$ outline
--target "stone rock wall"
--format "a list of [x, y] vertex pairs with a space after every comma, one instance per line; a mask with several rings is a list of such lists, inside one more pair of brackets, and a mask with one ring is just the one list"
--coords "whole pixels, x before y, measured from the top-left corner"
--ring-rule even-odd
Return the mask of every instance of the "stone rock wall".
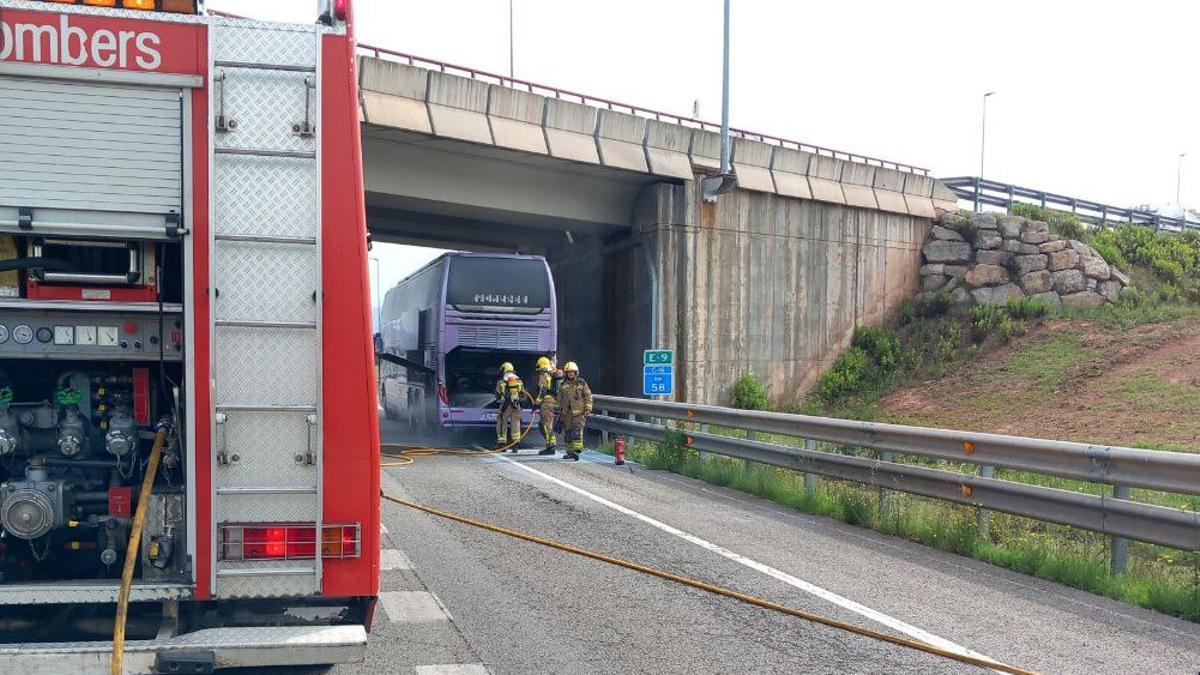
[[1116, 301], [1130, 282], [1129, 278], [1088, 245], [1052, 234], [1046, 223], [1017, 216], [960, 212], [944, 214], [934, 227], [922, 250], [924, 263], [920, 269], [922, 293], [948, 292], [956, 303], [1001, 305], [1025, 297], [1033, 297], [1054, 305], [1093, 307]]

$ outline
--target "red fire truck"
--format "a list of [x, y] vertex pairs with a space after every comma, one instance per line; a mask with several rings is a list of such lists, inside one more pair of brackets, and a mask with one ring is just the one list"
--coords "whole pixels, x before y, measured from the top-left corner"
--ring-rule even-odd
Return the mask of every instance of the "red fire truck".
[[348, 0], [324, 0], [307, 26], [204, 15], [196, 0], [0, 0], [0, 605], [0, 668], [7, 672], [97, 672], [108, 668], [119, 597], [127, 592], [125, 672], [206, 672], [215, 667], [323, 664], [361, 660], [378, 590], [379, 456], [352, 15]]

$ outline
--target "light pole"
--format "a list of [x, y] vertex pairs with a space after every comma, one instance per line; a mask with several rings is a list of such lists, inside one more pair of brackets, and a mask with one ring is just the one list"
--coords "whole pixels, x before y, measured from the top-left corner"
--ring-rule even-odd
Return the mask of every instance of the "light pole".
[[720, 175], [704, 178], [701, 182], [703, 198], [707, 201], [715, 201], [716, 196], [727, 193], [735, 189], [737, 185], [736, 178], [730, 166], [731, 146], [729, 127], [729, 92], [730, 70], [730, 0], [724, 0], [723, 49], [722, 104], [722, 116], [720, 158]]
[[975, 206], [975, 213], [980, 211], [981, 184], [984, 176], [984, 165], [986, 142], [986, 123], [987, 99], [997, 92], [989, 91], [983, 95], [982, 106], [981, 140], [980, 155], [980, 169], [976, 183]]
[[369, 257], [369, 262], [375, 264], [374, 297], [373, 304], [375, 307], [375, 333], [379, 328], [382, 298], [380, 296], [380, 260], [376, 257]]
[[1185, 152], [1178, 155], [1177, 172], [1177, 180], [1176, 203], [1181, 210], [1181, 216], [1186, 226], [1187, 217], [1187, 213], [1181, 202], [1181, 184], [1182, 166], [1184, 158], [1189, 154]]
[[509, 0], [509, 36], [510, 66], [509, 70], [510, 78], [514, 78], [514, 43], [513, 39], [514, 33], [513, 0]]

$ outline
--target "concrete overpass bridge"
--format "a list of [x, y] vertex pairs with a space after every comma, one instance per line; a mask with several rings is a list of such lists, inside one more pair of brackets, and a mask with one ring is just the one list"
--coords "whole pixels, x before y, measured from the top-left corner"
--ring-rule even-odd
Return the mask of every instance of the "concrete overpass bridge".
[[611, 393], [640, 394], [640, 351], [654, 346], [678, 352], [678, 399], [713, 403], [727, 396], [729, 384], [744, 373], [754, 373], [768, 383], [777, 399], [788, 400], [814, 381], [848, 341], [856, 325], [879, 322], [917, 287], [921, 243], [938, 211], [957, 208], [955, 195], [918, 168], [744, 132], [734, 139], [732, 161], [740, 189], [711, 203], [700, 198], [699, 179], [718, 172], [720, 138], [711, 125], [466, 69], [455, 75], [445, 65], [368, 47], [360, 62], [365, 178], [369, 228], [375, 241], [475, 250], [517, 251], [542, 254], [550, 261], [560, 295], [560, 355], [581, 362], [595, 388]]

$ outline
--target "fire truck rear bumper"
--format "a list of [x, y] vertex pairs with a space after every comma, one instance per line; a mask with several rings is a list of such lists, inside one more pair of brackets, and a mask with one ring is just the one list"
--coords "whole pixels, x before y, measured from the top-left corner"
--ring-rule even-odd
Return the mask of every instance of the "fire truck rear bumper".
[[[224, 668], [282, 666], [305, 666], [361, 662], [366, 654], [367, 632], [363, 625], [311, 627], [229, 627], [205, 629], [167, 639], [131, 641], [126, 644], [124, 663], [126, 673], [208, 672], [208, 668]], [[110, 662], [111, 642], [70, 642], [64, 643], [17, 644], [0, 645], [0, 671], [15, 675], [74, 672], [90, 673], [108, 671]]]

